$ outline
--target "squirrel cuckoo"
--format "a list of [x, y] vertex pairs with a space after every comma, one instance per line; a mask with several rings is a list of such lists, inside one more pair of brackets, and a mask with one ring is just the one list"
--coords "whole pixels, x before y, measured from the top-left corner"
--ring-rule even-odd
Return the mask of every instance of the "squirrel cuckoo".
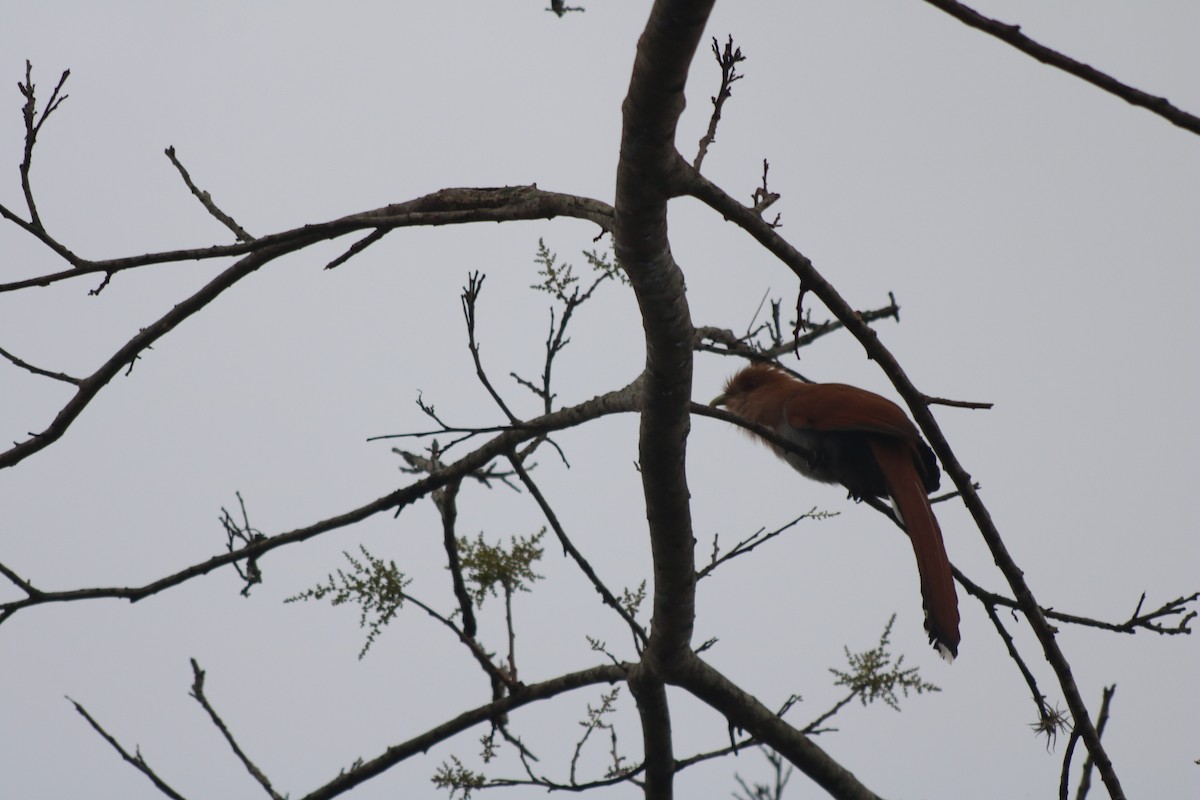
[[871, 392], [843, 384], [812, 384], [801, 382], [775, 366], [756, 364], [746, 367], [727, 381], [723, 392], [709, 405], [724, 406], [742, 419], [773, 429], [780, 437], [808, 450], [810, 458], [763, 439], [776, 453], [805, 476], [821, 482], [842, 484], [855, 499], [889, 496], [908, 532], [916, 557], [930, 642], [948, 660], [954, 660], [960, 639], [958, 603], [952, 574], [939, 527], [926, 494], [939, 487], [940, 475], [935, 456], [899, 405]]

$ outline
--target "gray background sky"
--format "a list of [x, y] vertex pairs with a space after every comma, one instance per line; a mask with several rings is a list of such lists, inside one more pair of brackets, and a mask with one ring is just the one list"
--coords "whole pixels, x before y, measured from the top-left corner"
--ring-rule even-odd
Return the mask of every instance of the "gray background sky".
[[[878, 328], [918, 386], [930, 394], [996, 403], [992, 412], [936, 412], [1043, 605], [1120, 621], [1145, 590], [1150, 608], [1200, 584], [1197, 505], [1200, 150], [1195, 136], [1026, 57], [917, 1], [720, 4], [708, 34], [733, 36], [749, 57], [705, 171], [733, 194], [748, 199], [766, 156], [786, 235], [859, 308], [879, 307], [895, 291], [904, 322]], [[70, 98], [45, 127], [33, 167], [39, 207], [50, 231], [82, 255], [99, 258], [231, 241], [186, 191], [162, 150], [172, 144], [197, 182], [257, 236], [411, 198], [442, 187], [524, 184], [611, 200], [623, 98], [646, 3], [589, 3], [587, 13], [558, 20], [534, 3], [22, 3], [0, 6], [0, 198], [20, 209], [21, 79], [29, 57], [43, 100], [68, 66]], [[488, 273], [479, 324], [486, 362], [520, 414], [535, 414], [535, 402], [503, 376], [538, 373], [547, 319], [545, 296], [529, 292], [537, 238], [577, 264], [595, 229], [570, 221], [400, 231], [331, 274], [320, 269], [349, 242], [327, 244], [269, 266], [168, 336], [93, 403], [61, 442], [0, 476], [0, 559], [45, 589], [140, 584], [223, 550], [218, 514], [241, 490], [256, 526], [273, 535], [358, 506], [405, 483], [389, 445], [365, 437], [427, 427], [413, 403], [419, 389], [453, 422], [490, 425], [500, 419], [473, 377], [457, 303], [468, 271]], [[414, 576], [413, 593], [451, 610], [436, 519], [428, 503], [270, 555], [264, 584], [247, 600], [227, 570], [133, 606], [111, 601], [29, 609], [0, 628], [0, 797], [159, 797], [77, 717], [62, 695], [78, 699], [188, 797], [251, 796], [257, 791], [188, 694], [192, 655], [209, 671], [208, 695], [279, 788], [297, 797], [351, 763], [488, 699], [486, 684], [459, 645], [419, 614], [403, 614], [362, 663], [354, 610], [280, 603], [340, 566], [340, 553], [364, 543]], [[701, 553], [819, 505], [842, 516], [800, 529], [701, 584], [696, 641], [719, 637], [710, 660], [770, 706], [802, 693], [791, 720], [803, 724], [840, 696], [827, 682], [844, 644], [866, 649], [895, 610], [894, 648], [945, 691], [905, 702], [905, 712], [849, 707], [821, 743], [875, 790], [892, 797], [1048, 797], [1056, 786], [1064, 741], [1051, 753], [1029, 731], [1034, 705], [977, 603], [965, 597], [961, 659], [948, 668], [925, 645], [909, 546], [872, 512], [799, 477], [732, 429], [701, 418], [694, 422], [688, 466]], [[1130, 797], [1198, 796], [1197, 640], [1064, 629], [1059, 637], [1093, 710], [1105, 684], [1119, 684], [1106, 741]], [[1200, 6], [1180, 2], [990, 3], [978, 6], [1050, 45], [1194, 112], [1200, 109]], [[0, 296], [0, 346], [45, 368], [83, 375], [221, 268], [208, 263], [164, 265], [118, 276], [98, 299], [93, 278]], [[570, 471], [546, 453], [537, 476], [579, 545], [614, 587], [649, 578], [633, 416], [563, 434]], [[792, 274], [695, 201], [672, 204], [672, 247], [687, 276], [694, 323], [744, 329], [767, 289], [793, 302]], [[554, 547], [547, 548], [546, 585], [517, 604], [524, 681], [594, 664], [585, 631], [629, 656], [625, 637]], [[611, 286], [583, 310], [558, 373], [563, 404], [625, 384], [642, 368], [641, 326], [629, 291]], [[69, 396], [66, 387], [0, 364], [0, 434], [9, 442], [44, 427]], [[525, 535], [543, 523], [528, 497], [467, 485], [460, 498], [462, 534]], [[519, 725], [548, 772], [561, 776], [590, 691], [521, 714]], [[847, 339], [806, 351], [800, 367], [810, 377], [889, 391], [884, 378]], [[434, 796], [428, 777], [446, 755], [474, 756], [474, 732], [370, 783], [355, 797]], [[939, 506], [952, 560], [987, 588], [1004, 586], [965, 512]], [[16, 280], [65, 266], [11, 224], [0, 230], [0, 281]], [[706, 123], [718, 70], [702, 52], [690, 81], [679, 147], [690, 156]], [[763, 777], [759, 757], [749, 754], [685, 773], [680, 796], [728, 796], [733, 776]], [[680, 756], [727, 742], [724, 721], [681, 696], [674, 709]], [[698, 357], [695, 399], [708, 400], [736, 363]], [[1008, 621], [1053, 704], [1060, 694], [1024, 624]], [[618, 723], [625, 752], [636, 761], [641, 739], [628, 699]], [[496, 608], [484, 611], [484, 640], [501, 645]], [[816, 796], [801, 778], [789, 796]]]

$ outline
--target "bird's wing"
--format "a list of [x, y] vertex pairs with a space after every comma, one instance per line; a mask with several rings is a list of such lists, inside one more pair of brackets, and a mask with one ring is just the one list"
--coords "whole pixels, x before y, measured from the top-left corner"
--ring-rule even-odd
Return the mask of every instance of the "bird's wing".
[[796, 382], [792, 387], [785, 409], [785, 421], [794, 427], [819, 431], [853, 431], [877, 433], [912, 440], [919, 436], [915, 427], [898, 405], [874, 393], [844, 384], [805, 384]]

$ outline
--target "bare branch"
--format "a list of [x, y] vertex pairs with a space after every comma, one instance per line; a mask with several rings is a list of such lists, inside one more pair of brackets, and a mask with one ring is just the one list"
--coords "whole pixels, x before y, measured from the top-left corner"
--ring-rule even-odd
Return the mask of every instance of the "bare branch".
[[1019, 25], [1009, 25], [984, 16], [955, 0], [924, 0], [930, 4], [951, 15], [968, 25], [991, 35], [1013, 46], [1041, 62], [1062, 70], [1124, 100], [1130, 104], [1144, 108], [1193, 133], [1200, 134], [1200, 118], [1179, 109], [1164, 98], [1155, 96], [1129, 86], [1090, 66], [1082, 63], [1037, 42], [1022, 33]]
[[862, 784], [848, 771], [803, 733], [785, 722], [756, 698], [741, 689], [697, 656], [689, 653], [672, 667], [670, 682], [685, 689], [725, 716], [731, 728], [747, 731], [758, 741], [777, 751], [833, 796], [845, 800], [877, 800], [878, 796]]
[[76, 382], [77, 391], [46, 429], [0, 453], [0, 469], [14, 465], [58, 440], [109, 381], [153, 344], [189, 317], [201, 310], [232, 285], [275, 258], [311, 242], [299, 240], [288, 246], [267, 247], [245, 257], [223, 272], [190, 297], [176, 305], [155, 322], [142, 329], [91, 375]]
[[1079, 735], [1073, 730], [1068, 739], [1063, 758], [1063, 765], [1060, 775], [1059, 793], [1058, 794], [1059, 800], [1067, 800], [1069, 788], [1069, 770], [1075, 748], [1079, 739]]
[[463, 621], [463, 635], [474, 640], [477, 632], [477, 624], [474, 614], [472, 601], [466, 589], [458, 552], [455, 525], [457, 514], [456, 498], [460, 487], [460, 482], [452, 482], [432, 493], [432, 498], [442, 520], [444, 547], [447, 554], [448, 568], [451, 575], [454, 594], [459, 604], [460, 613]]
[[521, 686], [520, 691], [466, 712], [411, 739], [389, 747], [379, 756], [356, 766], [305, 796], [300, 800], [329, 800], [370, 779], [412, 756], [426, 752], [433, 746], [480, 723], [486, 723], [520, 707], [583, 687], [603, 683], [611, 684], [626, 678], [629, 665], [602, 665], [538, 683]]
[[981, 410], [990, 410], [995, 406], [991, 402], [955, 400], [925, 395], [925, 402], [930, 405], [941, 405], [952, 407]]
[[[471, 478], [488, 488], [492, 488], [492, 480], [497, 481], [520, 493], [520, 489], [509, 480], [515, 473], [501, 470], [494, 464], [490, 464], [485, 467], [474, 471], [465, 477]], [[391, 451], [402, 457], [408, 465], [399, 467], [401, 472], [408, 474], [431, 474], [435, 471], [431, 457], [393, 447]], [[428, 436], [435, 435], [439, 432], [427, 432], [419, 434], [403, 434], [372, 437], [367, 441], [383, 438], [393, 438], [407, 436]], [[498, 426], [490, 429], [474, 431], [471, 435], [490, 432], [495, 433], [507, 430], [507, 426]], [[446, 451], [439, 448], [438, 441], [434, 438], [429, 448], [429, 452], [443, 453]]]
[[352, 245], [346, 252], [329, 262], [324, 269], [331, 270], [339, 266], [360, 253], [368, 247], [384, 238], [391, 230], [379, 228], [375, 230]]
[[[1102, 699], [1097, 722], [1097, 734], [1102, 736], [1108, 720], [1111, 702], [1115, 692], [1116, 684], [1103, 688]], [[1093, 763], [1090, 757], [1084, 761], [1079, 787], [1076, 796], [1076, 800], [1085, 800], [1090, 788]]]
[[511, 424], [516, 424], [518, 420], [494, 388], [487, 376], [481, 361], [479, 344], [476, 338], [476, 304], [486, 276], [478, 272], [474, 272], [468, 278], [468, 285], [464, 289], [461, 296], [461, 303], [468, 334], [468, 345], [476, 371], [476, 375], [493, 400], [505, 415]]
[[211, 720], [224, 737], [237, 757], [243, 764], [252, 777], [258, 782], [273, 800], [284, 800], [284, 797], [275, 791], [266, 775], [246, 756], [221, 718], [216, 711], [208, 701], [204, 693], [205, 672], [199, 666], [193, 657], [190, 661], [193, 672], [194, 680], [191, 695], [208, 714]]
[[230, 216], [221, 210], [212, 199], [209, 193], [198, 188], [193, 182], [188, 172], [176, 157], [176, 152], [174, 146], [170, 146], [165, 149], [165, 154], [176, 168], [188, 188], [210, 214], [232, 232], [239, 241], [249, 242], [255, 239]]
[[[781, 194], [768, 190], [768, 181], [769, 163], [764, 157], [761, 181], [761, 185], [755, 189], [752, 195], [753, 204], [751, 209], [760, 216], [768, 208], [781, 198]], [[776, 215], [775, 220], [769, 224], [772, 229], [781, 227], [780, 216]]]
[[780, 535], [804, 520], [812, 519], [821, 520], [837, 515], [837, 512], [819, 512], [816, 507], [771, 532], [766, 532], [763, 527], [753, 534], [737, 543], [732, 549], [722, 555], [719, 550], [719, 536], [714, 536], [712, 553], [709, 564], [697, 572], [697, 580], [701, 580], [711, 574], [722, 564], [733, 559], [751, 552], [759, 546]]
[[71, 270], [0, 284], [0, 293], [49, 284], [93, 273], [114, 273], [151, 265], [245, 255], [267, 249], [282, 247], [286, 253], [316, 242], [332, 239], [364, 229], [391, 230], [397, 228], [569, 217], [592, 221], [604, 229], [611, 227], [613, 210], [608, 204], [585, 197], [545, 191], [531, 186], [443, 189], [413, 200], [261, 237], [251, 242], [163, 252], [114, 259], [95, 261], [80, 258], [43, 235], [1, 205], [0, 215], [13, 221], [49, 245], [73, 265]]
[[13, 222], [40, 241], [73, 265], [78, 265], [82, 260], [51, 236], [45, 228], [41, 219], [34, 199], [30, 174], [35, 143], [42, 127], [49, 117], [67, 98], [65, 94], [58, 96], [71, 71], [65, 69], [39, 117], [35, 97], [36, 87], [32, 80], [32, 64], [27, 59], [25, 81], [18, 83], [18, 88], [25, 100], [22, 109], [25, 131], [23, 159], [19, 167], [22, 189], [30, 218], [26, 221], [0, 203], [0, 216]]
[[[0, 454], [0, 468], [9, 467], [58, 440], [95, 396], [120, 370], [137, 358], [139, 354], [185, 319], [198, 311], [239, 280], [275, 258], [328, 238], [332, 238], [361, 227], [391, 228], [401, 224], [445, 224], [503, 218], [523, 218], [527, 215], [554, 216], [553, 207], [565, 210], [560, 201], [566, 197], [575, 207], [588, 203], [582, 199], [542, 192], [534, 187], [516, 187], [504, 189], [470, 190], [445, 190], [399, 206], [390, 206], [375, 212], [259, 239], [253, 242], [202, 251], [190, 251], [195, 258], [200, 252], [211, 258], [214, 251], [251, 253], [223, 272], [190, 298], [178, 304], [156, 322], [143, 329], [89, 377], [81, 380], [75, 397], [65, 405], [48, 428]], [[147, 262], [151, 255], [112, 262], [98, 262], [58, 275], [68, 277], [98, 271], [101, 264], [108, 274]], [[32, 285], [45, 285], [59, 278], [49, 276], [0, 286], [1, 291]], [[430, 206], [436, 207], [436, 222], [423, 210]], [[415, 209], [409, 212], [397, 213], [399, 208]]]
[[176, 800], [185, 800], [185, 798], [163, 781], [154, 771], [144, 759], [139, 750], [131, 754], [89, 714], [82, 705], [69, 697], [67, 697], [77, 711], [102, 738], [106, 741], [120, 754], [123, 759], [141, 772], [165, 795]]
[[[524, 686], [516, 678], [497, 665], [492, 659], [492, 655], [473, 636], [469, 637], [449, 618], [439, 613], [428, 605], [411, 595], [404, 593], [404, 600], [413, 604], [454, 633], [467, 648], [491, 680], [494, 700], [502, 699], [506, 694], [519, 691]], [[498, 721], [503, 718], [499, 716], [492, 721]]]
[[1010, 657], [1017, 666], [1029, 689], [1036, 708], [1037, 719], [1036, 728], [1050, 736], [1056, 735], [1060, 715], [1047, 704], [1046, 697], [1041, 691], [1034, 676], [1017, 649], [1015, 643], [1000, 619], [993, 605], [985, 604], [985, 609], [991, 622], [1000, 635]]
[[[226, 550], [231, 553], [240, 547], [265, 539], [265, 535], [250, 525], [244, 499], [239, 492], [235, 492], [241, 511], [243, 521], [240, 525], [235, 521], [229, 511], [222, 506], [220, 520], [227, 536]], [[236, 560], [232, 564], [245, 584], [241, 592], [242, 596], [248, 597], [252, 587], [262, 582], [262, 575], [256, 556], [247, 557], [245, 569]]]
[[509, 453], [508, 459], [519, 478], [538, 504], [561, 544], [565, 554], [571, 557], [590, 581], [605, 603], [616, 611], [631, 629], [640, 648], [649, 639], [644, 628], [637, 622], [600, 579], [590, 564], [570, 540], [553, 510], [516, 455]]
[[[1177, 597], [1148, 612], [1142, 612], [1141, 607], [1145, 599], [1144, 592], [1129, 619], [1115, 623], [1057, 611], [1051, 608], [1042, 608], [1041, 613], [1046, 619], [1120, 633], [1133, 634], [1142, 629], [1163, 635], [1191, 634], [1191, 623], [1198, 615], [1197, 610], [1189, 609], [1189, 605], [1200, 599], [1200, 593]], [[1019, 604], [1013, 599], [987, 590], [976, 584], [955, 568], [954, 574], [959, 583], [970, 593], [986, 605], [999, 606], [1019, 610]], [[1176, 617], [1174, 624], [1168, 626], [1160, 623], [1160, 619]]]
[[26, 370], [34, 374], [78, 386], [82, 383], [81, 379], [66, 374], [61, 372], [53, 372], [39, 368], [26, 362], [0, 347], [0, 355], [16, 366]]
[[[242, 559], [257, 558], [277, 548], [308, 540], [323, 533], [352, 525], [383, 511], [392, 510], [398, 515], [403, 508], [428, 494], [481, 468], [494, 459], [510, 452], [524, 441], [610, 414], [637, 411], [641, 405], [642, 380], [640, 376], [624, 388], [598, 396], [585, 402], [521, 424], [502, 432], [489, 442], [450, 465], [423, 479], [352, 510], [302, 528], [253, 541], [242, 548], [216, 556], [139, 587], [102, 587], [60, 591], [38, 591], [19, 579], [13, 581], [27, 590], [25, 598], [0, 604], [0, 623], [21, 609], [42, 604], [109, 598], [124, 599], [135, 602]], [[17, 574], [5, 566], [1, 571], [12, 580]]]
[[26, 201], [31, 224], [37, 231], [44, 232], [44, 227], [39, 216], [32, 190], [30, 175], [33, 153], [37, 138], [42, 126], [50, 116], [68, 96], [59, 94], [70, 74], [70, 69], [64, 71], [46, 103], [39, 118], [35, 99], [36, 86], [32, 80], [32, 63], [27, 59], [25, 79], [24, 83], [18, 83], [18, 88], [26, 100], [22, 110], [25, 127], [25, 136], [23, 158], [19, 168], [22, 188]]
[[[43, 594], [30, 583], [22, 578], [15, 572], [2, 563], [0, 563], [0, 575], [2, 575], [23, 591], [30, 597], [37, 597]], [[0, 608], [8, 612], [7, 606], [0, 606]]]
[[[695, 329], [694, 350], [722, 355], [738, 355], [754, 361], [770, 361], [792, 352], [796, 349], [807, 346], [832, 333], [844, 329], [844, 324], [835, 320], [816, 323], [806, 320], [804, 326], [808, 332], [786, 342], [782, 341], [779, 333], [780, 325], [777, 317], [778, 303], [772, 302], [773, 314], [776, 318], [749, 331], [744, 336], [738, 336], [730, 330], [711, 326], [702, 326]], [[889, 292], [889, 304], [880, 308], [856, 312], [863, 321], [868, 323], [884, 319], [899, 319], [899, 307]], [[770, 336], [771, 346], [761, 346], [753, 339], [765, 332]]]
[[697, 154], [693, 162], [693, 168], [699, 170], [711, 144], [715, 142], [716, 131], [725, 101], [731, 97], [731, 88], [733, 83], [744, 78], [742, 74], [737, 73], [737, 64], [746, 60], [739, 48], [734, 49], [732, 35], [729, 36], [722, 50], [715, 36], [712, 40], [711, 47], [713, 55], [721, 71], [721, 79], [718, 94], [710, 98], [713, 108], [706, 133], [699, 141]]

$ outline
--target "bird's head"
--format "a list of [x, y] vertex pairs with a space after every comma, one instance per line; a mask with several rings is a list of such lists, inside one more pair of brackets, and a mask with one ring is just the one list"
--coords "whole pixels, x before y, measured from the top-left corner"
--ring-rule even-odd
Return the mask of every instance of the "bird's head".
[[738, 414], [743, 399], [752, 392], [763, 387], [781, 383], [786, 384], [790, 379], [787, 374], [775, 366], [763, 363], [757, 363], [745, 367], [726, 381], [723, 391], [708, 404], [712, 407], [726, 407]]

